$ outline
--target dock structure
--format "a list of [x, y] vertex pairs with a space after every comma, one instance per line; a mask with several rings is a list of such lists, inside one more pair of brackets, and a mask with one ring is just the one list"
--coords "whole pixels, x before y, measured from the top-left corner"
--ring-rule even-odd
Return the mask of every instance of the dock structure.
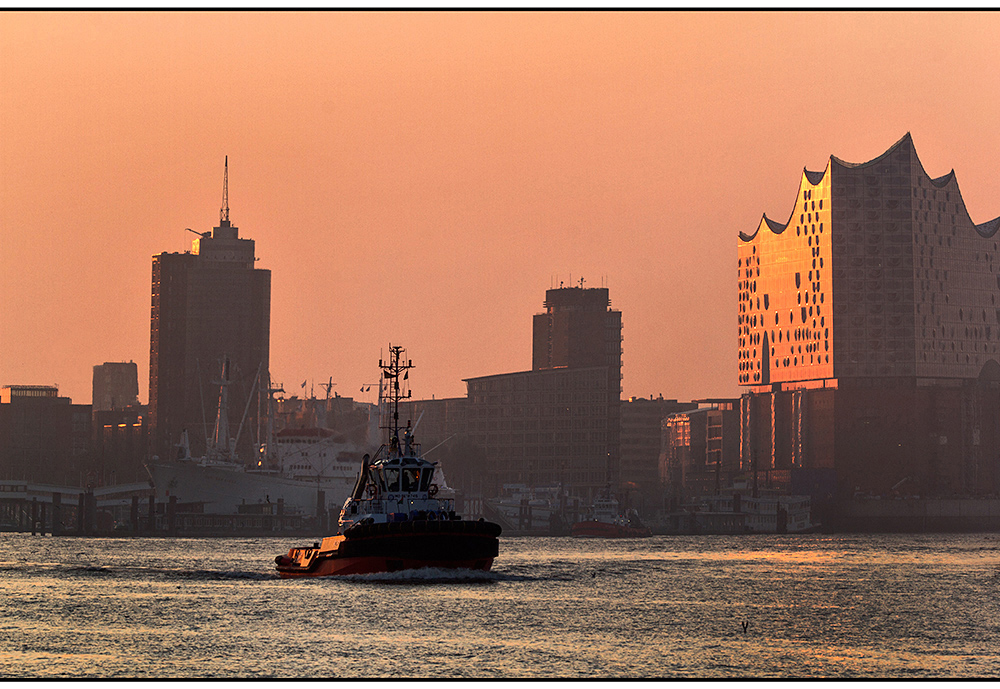
[[[138, 502], [147, 495], [152, 500], [153, 490], [148, 482], [86, 488], [35, 483], [27, 481], [0, 480], [0, 530], [45, 535], [89, 535], [115, 531], [118, 523], [118, 530], [140, 533]], [[127, 512], [129, 516], [128, 523], [123, 519]]]
[[275, 503], [242, 505], [232, 514], [204, 513], [202, 503], [180, 503], [174, 495], [165, 502], [156, 502], [154, 489], [148, 482], [85, 488], [6, 480], [0, 482], [0, 531], [59, 536], [194, 536], [261, 535], [297, 533], [312, 533], [316, 525], [305, 515], [288, 513], [281, 499]]

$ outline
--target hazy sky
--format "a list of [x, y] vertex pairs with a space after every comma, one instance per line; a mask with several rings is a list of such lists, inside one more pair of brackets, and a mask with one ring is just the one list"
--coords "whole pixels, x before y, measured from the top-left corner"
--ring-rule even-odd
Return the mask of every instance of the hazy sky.
[[377, 361], [389, 343], [404, 345], [417, 367], [410, 380], [416, 397], [465, 395], [464, 378], [531, 368], [531, 316], [541, 311], [545, 290], [564, 281], [609, 286], [613, 306], [624, 313], [623, 394], [687, 399], [737, 395], [737, 233], [754, 230], [763, 212], [783, 223], [791, 211], [802, 167], [822, 170], [831, 154], [855, 163], [875, 158], [909, 130], [928, 174], [939, 177], [953, 168], [975, 223], [1000, 216], [1000, 54], [996, 46], [1000, 15], [986, 13], [140, 13], [0, 13], [0, 384], [56, 384], [77, 403], [90, 403], [93, 365], [133, 359], [139, 365], [140, 401], [147, 401], [151, 256], [190, 248], [192, 233], [218, 225], [224, 157], [229, 155], [231, 220], [256, 243], [259, 266], [272, 270], [271, 375], [292, 394], [303, 380], [335, 380], [339, 394], [358, 397], [361, 384], [377, 381]]

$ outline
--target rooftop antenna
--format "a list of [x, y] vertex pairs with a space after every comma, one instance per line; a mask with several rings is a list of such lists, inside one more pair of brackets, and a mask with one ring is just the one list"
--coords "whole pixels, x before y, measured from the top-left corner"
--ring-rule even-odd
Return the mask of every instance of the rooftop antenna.
[[222, 207], [220, 210], [220, 226], [229, 226], [229, 220], [228, 189], [228, 155], [226, 155], [225, 160], [224, 182]]

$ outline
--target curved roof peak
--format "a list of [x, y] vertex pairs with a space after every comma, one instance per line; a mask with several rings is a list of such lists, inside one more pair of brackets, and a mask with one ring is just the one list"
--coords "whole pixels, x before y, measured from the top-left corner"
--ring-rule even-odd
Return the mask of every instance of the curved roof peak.
[[845, 161], [835, 156], [831, 155], [831, 160], [844, 167], [851, 168], [856, 168], [868, 166], [876, 163], [888, 156], [897, 149], [903, 146], [908, 146], [911, 150], [914, 148], [910, 132], [907, 133], [880, 155], [866, 162], [860, 163], [853, 163]]
[[826, 170], [820, 171], [811, 171], [804, 168], [803, 172], [810, 184], [814, 185], [818, 185], [822, 180], [826, 174]]
[[982, 237], [987, 238], [994, 236], [1000, 228], [1000, 216], [994, 219], [974, 226], [976, 230]]
[[748, 234], [740, 230], [739, 236], [741, 240], [746, 242], [752, 240], [760, 233], [761, 229], [766, 228], [775, 234], [782, 234], [789, 224], [787, 223], [782, 224], [767, 217], [766, 212], [762, 217], [758, 225], [752, 233]]
[[936, 187], [940, 188], [945, 186], [955, 178], [955, 173], [953, 168], [949, 173], [940, 177], [936, 178], [930, 180], [932, 184]]

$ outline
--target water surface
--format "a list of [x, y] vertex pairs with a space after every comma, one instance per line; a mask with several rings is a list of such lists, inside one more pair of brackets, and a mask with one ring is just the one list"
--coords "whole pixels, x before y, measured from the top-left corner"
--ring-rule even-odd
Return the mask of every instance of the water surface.
[[790, 678], [990, 678], [1000, 674], [1000, 535], [716, 536], [666, 536], [622, 541], [501, 537], [500, 555], [490, 573], [458, 574], [437, 570], [325, 579], [282, 580], [275, 577], [272, 557], [304, 542], [296, 538], [176, 539], [99, 539], [0, 534], [0, 677], [241, 678], [246, 677], [513, 678], [785, 677]]

